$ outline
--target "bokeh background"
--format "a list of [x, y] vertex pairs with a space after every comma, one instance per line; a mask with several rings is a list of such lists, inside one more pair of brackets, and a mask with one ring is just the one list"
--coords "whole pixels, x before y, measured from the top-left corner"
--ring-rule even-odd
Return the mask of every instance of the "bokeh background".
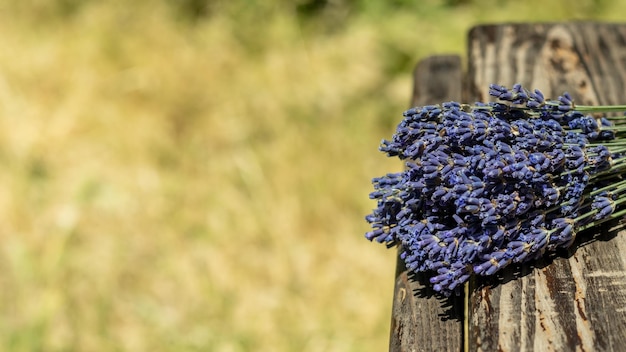
[[412, 66], [424, 56], [445, 53], [465, 55], [465, 35], [472, 25], [506, 21], [625, 20], [625, 2], [605, 0], [512, 1], [450, 0], [223, 0], [25, 0], [0, 2], [0, 312], [0, 351], [383, 351], [387, 349], [396, 251], [366, 241], [362, 234], [369, 229], [363, 218], [375, 205], [368, 198], [373, 177], [400, 170], [402, 165], [376, 151], [380, 140], [389, 137], [410, 99]]

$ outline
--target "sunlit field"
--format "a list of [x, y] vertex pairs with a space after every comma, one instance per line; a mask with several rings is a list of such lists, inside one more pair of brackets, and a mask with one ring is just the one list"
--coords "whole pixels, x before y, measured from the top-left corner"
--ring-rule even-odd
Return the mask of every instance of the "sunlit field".
[[122, 1], [32, 0], [0, 5], [0, 298], [0, 351], [385, 351], [388, 343], [396, 252], [367, 242], [362, 235], [369, 229], [363, 218], [375, 205], [368, 198], [371, 178], [403, 167], [376, 150], [381, 139], [389, 137], [410, 100], [412, 67], [420, 59], [431, 54], [465, 53], [465, 35], [471, 26], [483, 22], [579, 19], [620, 20], [626, 9], [607, 1], [502, 1], [495, 10], [488, 1], [395, 1], [393, 6], [385, 2], [299, 1], [299, 7], [286, 0], [213, 2], [194, 8], [203, 1]]

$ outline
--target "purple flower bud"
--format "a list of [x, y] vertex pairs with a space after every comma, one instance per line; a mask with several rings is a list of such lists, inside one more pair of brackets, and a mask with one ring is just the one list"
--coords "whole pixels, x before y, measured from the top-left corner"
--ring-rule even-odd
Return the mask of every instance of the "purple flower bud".
[[615, 205], [614, 201], [610, 198], [602, 196], [595, 197], [591, 206], [592, 210], [596, 210], [596, 214], [594, 216], [594, 220], [599, 220], [609, 216], [609, 215], [613, 213], [615, 209]]
[[489, 87], [489, 95], [496, 97], [499, 97], [504, 94], [508, 93], [508, 91], [506, 87], [500, 85], [494, 84], [490, 84]]
[[559, 103], [558, 110], [564, 112], [566, 112], [574, 109], [574, 105], [573, 100], [570, 94], [566, 92], [561, 96], [560, 95], [558, 99]]

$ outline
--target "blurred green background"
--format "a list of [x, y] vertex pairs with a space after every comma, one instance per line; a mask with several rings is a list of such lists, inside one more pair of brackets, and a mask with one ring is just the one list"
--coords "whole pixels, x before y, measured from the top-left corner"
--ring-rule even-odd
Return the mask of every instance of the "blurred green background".
[[369, 229], [363, 218], [375, 205], [368, 198], [371, 178], [401, 169], [402, 165], [377, 151], [379, 140], [389, 137], [410, 99], [412, 66], [424, 56], [445, 53], [465, 54], [466, 32], [479, 23], [590, 19], [620, 21], [626, 10], [624, 2], [607, 0], [507, 1], [455, 0], [359, 0], [154, 0], [25, 0], [0, 2], [0, 243], [0, 351], [382, 351], [387, 349], [396, 251], [366, 242], [362, 234]]

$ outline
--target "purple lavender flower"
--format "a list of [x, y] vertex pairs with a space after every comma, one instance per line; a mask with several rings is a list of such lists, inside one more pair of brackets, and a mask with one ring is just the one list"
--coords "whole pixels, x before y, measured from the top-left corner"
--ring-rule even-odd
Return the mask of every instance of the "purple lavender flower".
[[446, 295], [456, 292], [473, 275], [491, 276], [512, 263], [521, 263], [541, 257], [547, 251], [571, 246], [578, 231], [625, 214], [626, 210], [619, 198], [626, 189], [626, 181], [622, 181], [622, 173], [626, 173], [626, 144], [620, 140], [623, 129], [616, 125], [625, 122], [604, 117], [598, 119], [586, 113], [595, 111], [590, 106], [576, 106], [571, 96], [566, 92], [555, 100], [547, 100], [539, 90], [527, 90], [517, 83], [512, 89], [492, 84], [488, 92], [502, 102], [477, 103], [470, 105], [453, 102], [414, 108], [407, 110], [392, 139], [382, 141], [380, 149], [388, 155], [405, 161], [405, 171], [373, 179], [375, 190], [369, 196], [377, 201], [377, 208], [365, 218], [373, 228], [364, 236], [371, 241], [401, 246], [401, 257], [410, 271], [428, 273], [434, 289]]

